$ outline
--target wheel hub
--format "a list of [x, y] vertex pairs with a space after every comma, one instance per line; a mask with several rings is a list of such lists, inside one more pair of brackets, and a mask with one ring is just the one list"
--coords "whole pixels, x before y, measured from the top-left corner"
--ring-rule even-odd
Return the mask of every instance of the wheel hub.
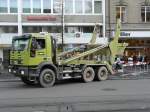
[[105, 75], [105, 71], [102, 71], [100, 75], [102, 76], [100, 77], [104, 77]]
[[52, 82], [53, 78], [51, 74], [47, 73], [44, 75], [44, 80], [43, 78], [44, 82], [48, 83]]
[[91, 72], [87, 72], [86, 74], [86, 78], [91, 78], [92, 75]]

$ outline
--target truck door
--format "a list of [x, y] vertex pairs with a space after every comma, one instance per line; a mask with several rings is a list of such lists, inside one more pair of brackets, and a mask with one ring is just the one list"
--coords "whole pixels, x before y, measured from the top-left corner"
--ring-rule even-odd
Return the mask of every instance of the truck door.
[[52, 41], [51, 42], [52, 54], [53, 52], [52, 59], [53, 63], [56, 64], [56, 46], [57, 48], [56, 43], [56, 38], [55, 40], [52, 36], [51, 39]]
[[31, 61], [32, 65], [37, 65], [46, 60], [47, 58], [45, 57], [47, 57], [46, 53], [47, 55], [46, 50], [46, 43], [44, 38], [33, 38], [31, 43], [30, 56], [31, 58], [30, 63]]

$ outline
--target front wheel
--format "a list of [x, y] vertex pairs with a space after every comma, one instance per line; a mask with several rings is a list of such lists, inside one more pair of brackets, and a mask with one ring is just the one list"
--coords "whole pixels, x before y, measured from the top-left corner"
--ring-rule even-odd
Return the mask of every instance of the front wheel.
[[55, 82], [55, 77], [56, 79], [55, 74], [53, 71], [53, 70], [50, 69], [46, 69], [44, 70], [40, 73], [39, 82], [40, 86], [45, 88], [52, 87], [53, 86]]
[[82, 77], [84, 82], [89, 83], [87, 82], [92, 82], [94, 80], [95, 74], [94, 69], [92, 67], [88, 67], [84, 69]]

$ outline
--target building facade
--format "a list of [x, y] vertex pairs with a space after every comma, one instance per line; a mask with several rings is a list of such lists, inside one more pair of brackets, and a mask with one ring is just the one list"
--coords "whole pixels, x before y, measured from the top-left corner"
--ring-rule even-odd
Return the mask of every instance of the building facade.
[[118, 18], [120, 19], [122, 24], [120, 38], [121, 36], [120, 41], [125, 42], [127, 42], [129, 45], [126, 50], [124, 55], [129, 57], [138, 56], [142, 56], [149, 57], [148, 59], [150, 60], [150, 4], [150, 0], [106, 0], [106, 19], [107, 35], [112, 36], [110, 37], [114, 36], [116, 21]]
[[[5, 49], [11, 45], [12, 36], [17, 35], [19, 35], [23, 33], [30, 33], [47, 32], [51, 33], [59, 38], [62, 30], [62, 9], [63, 9], [64, 15], [64, 42], [68, 44], [71, 43], [76, 43], [78, 44], [83, 43], [87, 43], [92, 35], [93, 29], [95, 25], [95, 23], [99, 25], [100, 32], [99, 37], [105, 37], [105, 0], [4, 0], [0, 0], [0, 58], [4, 58], [7, 54], [3, 54]], [[62, 8], [62, 1], [64, 1], [63, 4], [64, 7]], [[101, 39], [98, 41], [102, 42]]]

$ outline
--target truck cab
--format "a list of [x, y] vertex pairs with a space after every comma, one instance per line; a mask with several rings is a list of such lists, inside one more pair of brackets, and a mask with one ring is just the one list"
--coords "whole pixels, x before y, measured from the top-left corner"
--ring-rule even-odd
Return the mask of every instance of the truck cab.
[[55, 72], [55, 73], [57, 72], [56, 69], [56, 41], [50, 34], [46, 33], [38, 33], [36, 34], [26, 34], [21, 36], [17, 36], [13, 38], [12, 43], [12, 48], [10, 52], [10, 61], [9, 72], [14, 74], [15, 76], [20, 77], [23, 82], [29, 85], [31, 85], [35, 83], [36, 80], [38, 82], [39, 73], [41, 72], [42, 67], [49, 65]]

